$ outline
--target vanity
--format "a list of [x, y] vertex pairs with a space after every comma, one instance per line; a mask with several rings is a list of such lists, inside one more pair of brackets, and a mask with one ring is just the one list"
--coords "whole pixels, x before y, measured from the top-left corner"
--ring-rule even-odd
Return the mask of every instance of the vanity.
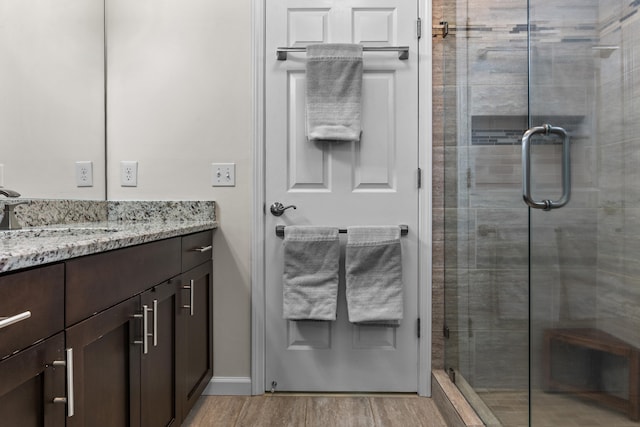
[[212, 237], [217, 224], [213, 215], [205, 215], [204, 219], [172, 220], [147, 218], [143, 221], [120, 218], [103, 222], [32, 228], [0, 233], [0, 326], [0, 400], [1, 424], [11, 426], [179, 426], [212, 378], [213, 349], [212, 338]]

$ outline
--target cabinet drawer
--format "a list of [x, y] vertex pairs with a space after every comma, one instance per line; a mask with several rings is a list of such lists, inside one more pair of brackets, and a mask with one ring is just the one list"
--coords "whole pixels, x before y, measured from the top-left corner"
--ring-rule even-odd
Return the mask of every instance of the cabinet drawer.
[[27, 312], [31, 313], [30, 317], [24, 319], [0, 329], [0, 359], [14, 352], [61, 331], [64, 327], [64, 264], [59, 264], [52, 265], [0, 276], [0, 317], [12, 317]]
[[184, 272], [209, 260], [212, 258], [212, 230], [196, 233], [182, 237], [182, 271]]
[[160, 283], [180, 274], [180, 258], [181, 242], [180, 237], [163, 240], [75, 259], [66, 263], [66, 326], [71, 325]]

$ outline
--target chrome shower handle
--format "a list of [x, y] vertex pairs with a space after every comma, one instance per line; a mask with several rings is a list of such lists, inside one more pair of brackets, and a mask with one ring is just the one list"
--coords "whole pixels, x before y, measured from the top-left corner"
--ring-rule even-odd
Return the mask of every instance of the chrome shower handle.
[[282, 203], [278, 202], [274, 202], [271, 206], [270, 208], [270, 212], [275, 216], [281, 216], [286, 210], [290, 208], [296, 209], [298, 208], [294, 205], [290, 205], [285, 207]]
[[[570, 141], [566, 130], [560, 127], [555, 127], [545, 123], [544, 125], [530, 128], [524, 134], [522, 140], [522, 162], [523, 184], [523, 199], [528, 206], [538, 209], [548, 210], [560, 208], [566, 205], [570, 201], [571, 185]], [[530, 148], [530, 137], [536, 134], [555, 134], [561, 136], [563, 140], [562, 157], [562, 186], [563, 192], [561, 198], [556, 201], [546, 199], [539, 201], [534, 200], [531, 194], [531, 171]]]

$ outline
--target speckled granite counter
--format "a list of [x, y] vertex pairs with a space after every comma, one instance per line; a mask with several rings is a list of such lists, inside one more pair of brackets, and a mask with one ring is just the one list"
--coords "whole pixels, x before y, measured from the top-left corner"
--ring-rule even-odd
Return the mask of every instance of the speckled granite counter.
[[[101, 206], [94, 210], [100, 211], [105, 210], [104, 214], [93, 215], [90, 222], [67, 222], [60, 224], [51, 223], [60, 216], [46, 214], [43, 206], [50, 202], [30, 201], [29, 204], [16, 208], [16, 216], [30, 226], [16, 231], [0, 231], [0, 273], [20, 269], [149, 242], [211, 229], [217, 228], [213, 202], [95, 202]], [[79, 209], [93, 212], [96, 205], [90, 204], [92, 209], [87, 209], [87, 202], [82, 202]], [[82, 218], [82, 215], [67, 214], [75, 218]], [[38, 209], [42, 214], [36, 219], [35, 213]], [[18, 208], [23, 208], [20, 216]], [[99, 222], [93, 219], [106, 219]], [[51, 219], [43, 220], [44, 216]]]

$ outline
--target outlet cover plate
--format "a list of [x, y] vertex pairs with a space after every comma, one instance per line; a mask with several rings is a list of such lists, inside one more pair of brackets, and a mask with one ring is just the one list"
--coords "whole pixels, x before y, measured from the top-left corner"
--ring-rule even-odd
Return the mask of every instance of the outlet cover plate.
[[77, 187], [93, 187], [93, 170], [91, 161], [77, 161], [75, 164], [75, 175], [76, 183]]
[[137, 187], [137, 183], [138, 161], [120, 161], [120, 166], [121, 175], [120, 173], [122, 187]]
[[235, 163], [212, 163], [212, 186], [235, 186], [236, 178]]

